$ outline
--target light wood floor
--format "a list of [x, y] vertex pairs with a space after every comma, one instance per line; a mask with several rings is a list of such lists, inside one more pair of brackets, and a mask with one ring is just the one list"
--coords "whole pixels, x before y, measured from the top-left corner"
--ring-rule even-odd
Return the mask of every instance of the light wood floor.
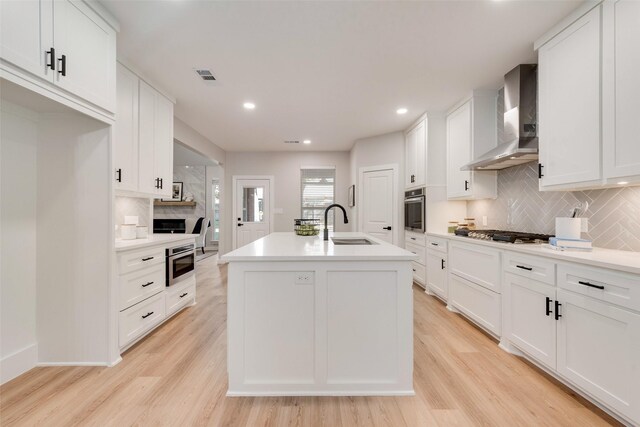
[[75, 425], [124, 426], [182, 426], [197, 425], [226, 426], [409, 426], [594, 426], [615, 424], [613, 420], [557, 384], [523, 361], [500, 350], [494, 342], [461, 318], [447, 311], [442, 303], [414, 287], [415, 335], [415, 397], [226, 398], [226, 268], [217, 266], [213, 257], [198, 263], [198, 304], [181, 313], [123, 355], [124, 360], [114, 368], [67, 367], [61, 368], [37, 368], [0, 387], [0, 425], [57, 426]]

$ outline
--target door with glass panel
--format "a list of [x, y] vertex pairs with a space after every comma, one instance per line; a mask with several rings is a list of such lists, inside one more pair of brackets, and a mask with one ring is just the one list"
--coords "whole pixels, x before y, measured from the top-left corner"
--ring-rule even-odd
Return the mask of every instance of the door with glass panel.
[[236, 248], [246, 245], [270, 233], [270, 181], [267, 179], [238, 179], [236, 182], [235, 197], [235, 218]]

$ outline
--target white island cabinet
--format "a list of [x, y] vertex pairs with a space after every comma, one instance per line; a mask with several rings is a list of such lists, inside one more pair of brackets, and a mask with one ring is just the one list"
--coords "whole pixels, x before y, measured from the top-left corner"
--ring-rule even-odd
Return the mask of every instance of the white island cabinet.
[[[222, 259], [229, 262], [228, 279], [228, 354], [229, 396], [324, 395], [413, 395], [413, 317], [411, 261], [417, 257], [412, 253], [361, 233], [336, 233], [324, 242], [321, 236], [303, 237], [290, 233], [274, 233], [225, 255]], [[368, 239], [373, 245], [339, 245], [331, 239]]]

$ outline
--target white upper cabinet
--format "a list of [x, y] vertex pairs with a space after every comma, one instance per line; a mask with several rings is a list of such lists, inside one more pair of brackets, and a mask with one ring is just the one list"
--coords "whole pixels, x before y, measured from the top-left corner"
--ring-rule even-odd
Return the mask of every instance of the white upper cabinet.
[[601, 55], [600, 39], [601, 35], [600, 8], [597, 7], [571, 25], [539, 49], [539, 141], [540, 163], [542, 167], [540, 185], [541, 189], [562, 185], [591, 182], [598, 183], [601, 177], [600, 154], [600, 95], [601, 73], [600, 69]]
[[55, 84], [76, 95], [110, 112], [115, 111], [116, 49], [116, 32], [106, 22], [84, 3], [67, 0], [55, 0], [54, 5], [54, 46], [56, 50], [56, 71]]
[[115, 188], [121, 190], [138, 191], [138, 150], [139, 146], [138, 131], [139, 99], [139, 78], [124, 66], [117, 64], [117, 95], [116, 120], [113, 126], [113, 138], [112, 142], [113, 150], [113, 163], [115, 171]]
[[0, 1], [0, 57], [34, 75], [52, 81], [55, 73], [47, 64], [55, 60], [55, 51], [50, 51], [53, 47], [53, 0], [41, 0], [37, 1]]
[[557, 25], [564, 30], [547, 35], [536, 43], [539, 53], [539, 132], [541, 173], [540, 190], [573, 190], [640, 183], [640, 144], [636, 141], [640, 130], [640, 40], [640, 2], [633, 0], [608, 0], [588, 10], [588, 2], [577, 17]]
[[603, 156], [604, 176], [608, 184], [615, 184], [621, 181], [640, 183], [640, 144], [638, 140], [640, 130], [640, 2], [633, 0], [616, 0], [603, 3]]
[[425, 116], [407, 132], [406, 131], [405, 140], [405, 187], [410, 188], [424, 186], [426, 185], [426, 167], [427, 161], [426, 157], [427, 133], [427, 118]]
[[139, 105], [139, 191], [143, 193], [166, 197], [171, 197], [173, 169], [173, 103], [152, 87], [140, 80]]
[[456, 108], [447, 115], [447, 199], [464, 200], [470, 200], [492, 198], [497, 198], [497, 173], [493, 171], [465, 171], [460, 169], [473, 160], [496, 146], [497, 142], [497, 134], [496, 109], [497, 93], [492, 91], [479, 93], [474, 92], [474, 96]]
[[173, 102], [121, 64], [117, 66], [117, 112], [116, 121], [113, 127], [113, 159], [115, 182], [115, 189], [128, 193], [133, 192], [149, 196], [170, 198], [172, 192], [173, 170]]
[[2, 76], [12, 81], [85, 113], [97, 113], [99, 118], [113, 120], [116, 95], [116, 29], [84, 2], [68, 0], [30, 0], [26, 1], [0, 1], [0, 52]]

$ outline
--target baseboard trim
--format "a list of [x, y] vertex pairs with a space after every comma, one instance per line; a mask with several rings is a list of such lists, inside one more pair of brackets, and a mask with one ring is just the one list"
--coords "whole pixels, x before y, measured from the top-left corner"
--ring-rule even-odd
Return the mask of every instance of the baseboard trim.
[[0, 360], [0, 384], [3, 384], [19, 376], [37, 366], [38, 350], [37, 342], [32, 344], [5, 357]]
[[318, 390], [296, 391], [232, 391], [228, 390], [226, 394], [227, 397], [270, 397], [293, 396], [332, 396], [336, 397], [351, 396], [382, 396], [386, 397], [397, 396], [415, 396], [415, 390], [383, 391], [350, 391], [346, 390], [342, 391], [322, 391]]
[[113, 366], [109, 363], [105, 362], [38, 362], [36, 366], [38, 367], [42, 367], [75, 366], [89, 366], [87, 367], [98, 366], [106, 367]]

